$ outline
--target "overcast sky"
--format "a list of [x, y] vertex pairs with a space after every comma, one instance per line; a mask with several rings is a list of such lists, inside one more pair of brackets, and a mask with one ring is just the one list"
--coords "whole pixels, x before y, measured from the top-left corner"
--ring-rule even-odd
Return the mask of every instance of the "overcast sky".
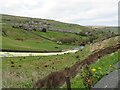
[[52, 19], [64, 22], [80, 24], [81, 25], [110, 25], [115, 26], [113, 25], [118, 25], [118, 1], [120, 0], [0, 0], [0, 13], [15, 15], [22, 16], [33, 17], [47, 19]]

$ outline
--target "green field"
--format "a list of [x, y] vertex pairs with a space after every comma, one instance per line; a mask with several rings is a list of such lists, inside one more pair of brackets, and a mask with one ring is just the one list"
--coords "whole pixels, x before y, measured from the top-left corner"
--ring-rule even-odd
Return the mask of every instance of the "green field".
[[[11, 27], [11, 26], [7, 24], [3, 24], [2, 43], [2, 48], [5, 49], [21, 50], [58, 50], [67, 49], [75, 47], [75, 44], [74, 46], [72, 45], [65, 45], [67, 44], [60, 45], [55, 42], [50, 41], [42, 38], [38, 36], [33, 34], [33, 33], [20, 29], [16, 29]], [[54, 48], [57, 47], [59, 48]]]
[[[42, 56], [38, 57], [22, 57], [6, 58], [2, 58], [3, 62], [3, 87], [32, 87], [33, 83], [35, 83], [37, 80], [42, 78], [46, 76], [52, 72], [60, 70], [66, 68], [64, 67], [69, 67], [75, 63], [75, 62], [79, 60], [83, 60], [87, 55], [85, 55], [86, 53], [89, 54], [89, 52], [90, 52], [88, 48], [90, 47], [86, 46], [86, 48], [84, 50], [79, 52], [80, 53], [72, 54], [67, 54], [58, 56], [54, 56], [40, 57]], [[79, 55], [80, 59], [79, 58], [75, 58]], [[14, 62], [14, 64], [11, 64], [11, 62]], [[9, 77], [13, 77], [12, 79]], [[33, 82], [31, 81], [33, 78]], [[22, 77], [22, 81], [21, 79]]]
[[[86, 41], [90, 38], [86, 36], [75, 35], [77, 34], [65, 33], [59, 32], [49, 31], [45, 33], [43, 32], [36, 31], [33, 33], [39, 34], [37, 35], [41, 35], [53, 40], [58, 41], [64, 39], [69, 38], [73, 39], [71, 38], [77, 39], [74, 41], [77, 41], [73, 44], [80, 45], [80, 42], [85, 41]], [[71, 42], [71, 44], [72, 44], [72, 43]]]

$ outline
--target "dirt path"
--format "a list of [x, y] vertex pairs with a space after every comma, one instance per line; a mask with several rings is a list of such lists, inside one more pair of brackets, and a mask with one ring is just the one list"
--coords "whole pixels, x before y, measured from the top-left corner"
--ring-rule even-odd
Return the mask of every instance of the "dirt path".
[[38, 80], [34, 86], [34, 88], [52, 88], [63, 85], [65, 81], [65, 77], [68, 76], [72, 78], [73, 78], [77, 75], [78, 71], [79, 70], [81, 70], [79, 69], [83, 67], [81, 66], [88, 64], [88, 65], [94, 62], [100, 58], [106, 55], [107, 54], [113, 53], [114, 52], [119, 49], [120, 49], [120, 44], [115, 45], [117, 46], [113, 46], [103, 49], [102, 49], [95, 53], [89, 56], [84, 60], [80, 62], [81, 61], [76, 62], [72, 67], [64, 69], [65, 70], [59, 70], [61, 71], [54, 72], [50, 74], [44, 78], [40, 80]]
[[0, 52], [0, 57], [16, 57], [29, 56], [48, 56], [57, 55], [61, 55], [67, 53], [74, 53], [78, 51], [79, 50], [67, 50], [69, 51], [57, 52], [53, 52], [43, 53], [39, 53], [25, 52]]

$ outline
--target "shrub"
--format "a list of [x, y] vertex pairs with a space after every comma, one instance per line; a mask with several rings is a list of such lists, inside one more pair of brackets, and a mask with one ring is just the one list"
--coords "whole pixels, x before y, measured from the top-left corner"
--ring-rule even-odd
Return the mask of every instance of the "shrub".
[[42, 32], [46, 32], [46, 28], [42, 28]]
[[78, 60], [79, 56], [79, 55], [77, 55], [76, 57]]
[[66, 37], [61, 37], [57, 38], [57, 41], [64, 43], [71, 44], [71, 43], [75, 43], [76, 39], [77, 38], [73, 37], [65, 36]]
[[98, 69], [89, 67], [87, 64], [85, 67], [83, 67], [81, 76], [85, 87], [89, 89], [90, 90], [93, 85], [99, 80], [103, 77], [103, 74], [101, 70], [101, 67], [98, 67]]

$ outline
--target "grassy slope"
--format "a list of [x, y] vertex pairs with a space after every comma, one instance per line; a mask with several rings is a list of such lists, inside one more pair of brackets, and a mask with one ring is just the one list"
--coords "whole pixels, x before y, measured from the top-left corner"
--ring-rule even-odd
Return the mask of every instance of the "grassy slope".
[[[76, 62], [79, 60], [84, 60], [84, 58], [88, 56], [90, 53], [91, 55], [91, 47], [94, 47], [94, 43], [93, 45], [88, 45], [82, 50], [74, 54], [68, 54], [56, 56], [39, 57], [24, 57], [26, 58], [22, 57], [8, 58], [2, 58], [3, 60], [3, 87], [32, 87], [33, 83], [39, 79], [43, 78], [44, 77], [52, 72], [63, 69], [66, 67], [70, 67], [71, 66]], [[110, 45], [106, 45], [110, 42], [113, 41], [114, 41], [114, 44], [118, 43], [116, 42], [118, 41], [114, 38], [110, 38], [112, 39], [108, 40], [108, 43], [104, 44], [103, 42], [98, 42], [101, 43], [103, 47], [106, 47]], [[13, 61], [15, 67], [10, 67], [12, 66], [11, 61]], [[79, 58], [76, 57], [80, 56], [79, 57]], [[18, 66], [21, 65], [21, 67]], [[46, 66], [48, 67], [45, 67]]]
[[38, 18], [40, 19], [36, 18], [25, 17], [15, 16], [2, 14], [2, 18], [8, 20], [10, 20], [16, 22], [14, 21], [23, 22], [26, 20], [27, 22], [27, 20], [32, 21], [39, 21], [46, 22], [50, 24], [51, 24], [51, 28], [59, 29], [68, 30], [83, 31], [81, 30], [89, 29], [87, 27], [78, 25], [76, 24], [70, 24], [57, 21], [53, 20], [46, 19], [42, 19]]
[[[115, 64], [119, 61], [118, 58], [118, 52], [120, 51], [116, 51], [116, 52], [105, 56], [100, 59], [95, 63], [90, 65], [91, 68], [94, 68], [98, 71], [96, 73], [100, 71], [100, 73], [101, 71], [103, 75], [105, 75], [109, 73], [110, 69], [113, 69], [109, 66], [112, 65], [113, 66]], [[80, 73], [79, 73], [75, 78], [71, 80], [71, 87], [74, 88], [85, 88], [85, 87], [83, 83], [81, 78]], [[66, 85], [62, 86], [66, 88]], [[101, 68], [101, 70], [98, 69]]]
[[44, 36], [49, 38], [53, 40], [59, 40], [57, 39], [68, 37], [66, 38], [70, 37], [68, 38], [74, 38], [79, 41], [87, 40], [89, 38], [86, 36], [82, 36], [74, 34], [69, 33], [65, 33], [59, 32], [49, 31], [45, 33], [43, 32], [35, 31], [36, 34]]
[[[60, 70], [66, 68], [64, 67], [69, 67], [73, 65], [77, 60], [78, 62], [78, 58], [75, 57], [78, 55], [79, 55], [81, 60], [86, 57], [85, 56], [84, 54], [88, 53], [89, 55], [89, 50], [87, 47], [83, 52], [82, 50], [80, 55], [78, 54], [69, 54], [57, 56], [38, 57], [27, 57], [23, 58], [25, 57], [8, 58], [3, 58], [3, 73], [2, 71], [3, 75], [3, 87], [32, 87], [32, 86], [37, 80], [42, 78], [46, 76], [52, 72]], [[13, 61], [15, 67], [10, 67], [12, 66], [11, 61]], [[21, 67], [18, 66], [21, 65]], [[46, 66], [48, 67], [45, 67]]]
[[[36, 31], [35, 33], [49, 38], [55, 40], [59, 40], [67, 38], [74, 38], [76, 39], [75, 43], [71, 43], [68, 45], [64, 44], [62, 45], [58, 45], [57, 43], [46, 40], [35, 35], [34, 35], [28, 31], [21, 29], [12, 28], [12, 24], [17, 22], [21, 23], [25, 23], [27, 21], [40, 21], [48, 23], [52, 28], [66, 30], [71, 30], [85, 32], [85, 30], [89, 30], [92, 31], [91, 29], [87, 27], [74, 24], [70, 24], [57, 21], [44, 19], [32, 18], [24, 17], [14, 16], [6, 15], [2, 15], [2, 28], [3, 34], [2, 32], [3, 43], [2, 41], [3, 47], [1, 48], [6, 49], [11, 49], [28, 50], [59, 50], [63, 49], [72, 48], [81, 43], [87, 41], [91, 39], [89, 38], [94, 38], [98, 41], [102, 38], [106, 37], [106, 36], [110, 35], [109, 30], [101, 30], [93, 31], [94, 35], [92, 36], [83, 36], [74, 34], [66, 33], [57, 32], [49, 31], [45, 33], [43, 32]], [[113, 31], [112, 28], [111, 30]], [[54, 48], [57, 47], [59, 48]], [[103, 32], [105, 33], [102, 33]], [[73, 45], [74, 44], [76, 45]]]
[[[59, 28], [68, 30], [69, 28], [69, 30], [74, 28], [75, 30], [76, 28], [76, 27], [80, 29], [84, 29], [84, 27], [82, 26], [77, 25], [73, 25], [69, 24], [56, 21], [52, 20], [48, 20], [32, 18], [20, 17], [13, 16], [7, 15], [2, 15], [2, 20], [3, 18], [2, 25], [2, 29], [3, 33], [2, 38], [3, 42], [2, 40], [2, 48], [5, 49], [9, 49], [26, 50], [58, 50], [72, 48], [76, 46], [77, 45], [72, 46], [74, 45], [68, 45], [62, 44], [64, 45], [58, 45], [57, 43], [46, 40], [35, 35], [34, 35], [28, 31], [27, 31], [20, 29], [12, 28], [11, 24], [15, 22], [23, 22], [27, 20], [31, 21], [38, 20], [36, 21], [41, 21], [49, 23], [54, 26], [51, 28], [57, 28], [55, 29]], [[41, 32], [35, 32], [38, 34], [45, 36], [49, 38], [56, 39], [60, 37], [58, 36], [63, 37], [74, 37], [80, 40], [81, 40], [81, 37], [78, 36], [74, 34], [65, 34], [64, 36], [64, 33], [56, 32], [51, 32], [53, 31], [45, 33]], [[59, 47], [57, 48], [54, 47]]]
[[[75, 47], [71, 45], [58, 45], [57, 43], [50, 41], [47, 40], [39, 37], [40, 36], [37, 36], [27, 31], [21, 29], [17, 29], [13, 28], [8, 24], [3, 24], [3, 28], [2, 26], [4, 32], [2, 36], [2, 48], [5, 49], [15, 49], [19, 50], [17, 49], [22, 50], [59, 50], [68, 48]], [[56, 46], [60, 48], [57, 49], [55, 48]]]

